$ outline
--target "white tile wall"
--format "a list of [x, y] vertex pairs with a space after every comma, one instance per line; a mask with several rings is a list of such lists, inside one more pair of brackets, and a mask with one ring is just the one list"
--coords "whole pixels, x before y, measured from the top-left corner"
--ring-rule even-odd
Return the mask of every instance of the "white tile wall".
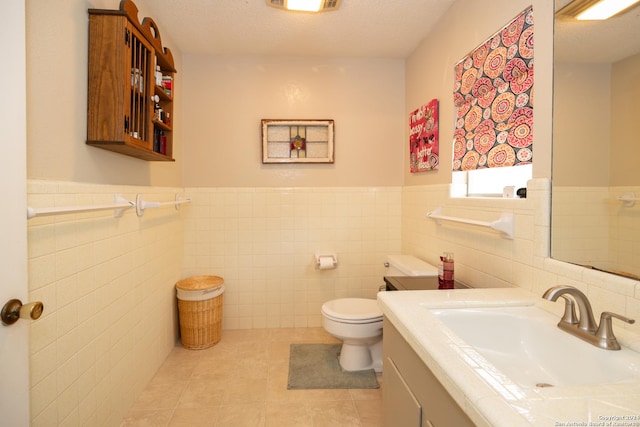
[[[331, 299], [341, 297], [374, 297], [382, 283], [385, 256], [400, 250], [401, 187], [357, 188], [194, 188], [186, 190], [192, 202], [185, 224], [185, 275], [210, 274], [222, 276], [226, 284], [223, 329], [321, 326], [320, 305]], [[339, 261], [335, 270], [317, 270], [314, 266], [315, 251], [337, 252]]]
[[640, 187], [554, 187], [554, 235], [559, 236], [555, 243], [554, 252], [564, 259], [569, 259], [578, 263], [603, 267], [613, 270], [636, 272], [640, 263], [640, 247], [636, 244], [640, 238], [640, 223], [638, 219], [639, 205], [627, 206], [615, 198], [628, 194], [640, 196]]
[[[174, 283], [181, 278], [184, 242], [182, 213], [170, 208], [145, 211], [144, 217], [137, 217], [134, 210], [129, 210], [120, 218], [114, 218], [113, 211], [38, 217], [28, 221], [29, 275], [30, 300], [41, 300], [45, 307], [43, 317], [31, 324], [30, 335], [31, 418], [33, 426], [86, 425], [118, 425], [135, 398], [146, 385], [173, 346], [177, 337]], [[170, 201], [180, 189], [86, 185], [60, 182], [30, 181], [28, 185], [28, 204], [33, 207], [71, 206], [113, 203], [114, 194], [120, 194], [131, 200], [140, 192], [148, 200]]]
[[[454, 251], [457, 277], [478, 286], [519, 286], [541, 295], [549, 287], [561, 283], [577, 286], [587, 293], [597, 313], [606, 309], [640, 319], [640, 287], [639, 282], [572, 266], [548, 258], [550, 194], [549, 180], [530, 180], [527, 200], [449, 199], [447, 185], [401, 187], [307, 188], [189, 188], [184, 191], [193, 201], [179, 209], [148, 209], [140, 219], [132, 210], [115, 219], [111, 211], [29, 219], [29, 299], [45, 302], [45, 315], [31, 326], [30, 351], [32, 425], [118, 425], [122, 416], [175, 344], [178, 328], [174, 286], [178, 279], [197, 274], [221, 275], [226, 281], [223, 329], [321, 326], [320, 306], [324, 301], [339, 297], [374, 297], [382, 281], [384, 256], [404, 251], [436, 264], [441, 251]], [[170, 200], [183, 189], [97, 185], [41, 181], [29, 181], [28, 204], [34, 207], [111, 203], [116, 192], [131, 200], [141, 193], [147, 199]], [[446, 215], [489, 221], [504, 211], [516, 213], [515, 240], [506, 240], [493, 232], [462, 225], [437, 225], [425, 215], [440, 205]], [[338, 269], [319, 271], [314, 268], [313, 256], [317, 250], [338, 252]], [[616, 324], [616, 328], [630, 328], [639, 333], [640, 323], [630, 326]], [[561, 303], [551, 307], [561, 312]]]
[[[640, 321], [640, 282], [592, 270], [585, 269], [549, 258], [550, 224], [550, 184], [548, 179], [535, 179], [528, 182], [528, 199], [450, 199], [448, 185], [404, 187], [402, 203], [402, 251], [437, 264], [439, 255], [445, 251], [454, 252], [456, 278], [479, 287], [506, 286], [518, 286], [540, 295], [552, 285], [571, 285], [581, 288], [589, 297], [596, 315], [603, 311], [613, 311]], [[432, 220], [425, 219], [426, 213], [440, 206], [444, 208], [442, 214], [483, 221], [491, 221], [498, 218], [501, 212], [513, 212], [515, 216], [515, 240], [504, 239], [496, 232], [472, 226], [450, 223], [439, 226]], [[616, 321], [616, 329], [623, 328], [640, 332], [640, 322], [630, 326]], [[553, 309], [561, 313], [563, 308], [562, 304], [558, 304]]]
[[553, 205], [554, 213], [554, 254], [561, 259], [568, 259], [580, 264], [595, 265], [615, 270], [616, 266], [615, 259], [608, 258], [613, 246], [614, 238], [611, 234], [610, 221], [617, 215], [612, 209], [610, 192], [608, 187], [554, 187]]

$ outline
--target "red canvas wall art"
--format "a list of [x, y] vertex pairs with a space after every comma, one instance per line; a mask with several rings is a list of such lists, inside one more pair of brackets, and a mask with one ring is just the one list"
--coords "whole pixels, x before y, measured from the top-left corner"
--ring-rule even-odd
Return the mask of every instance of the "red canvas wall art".
[[413, 173], [433, 170], [437, 170], [439, 165], [438, 112], [438, 99], [433, 99], [429, 103], [422, 106], [410, 114], [409, 122], [410, 128], [409, 145], [410, 143], [410, 172]]

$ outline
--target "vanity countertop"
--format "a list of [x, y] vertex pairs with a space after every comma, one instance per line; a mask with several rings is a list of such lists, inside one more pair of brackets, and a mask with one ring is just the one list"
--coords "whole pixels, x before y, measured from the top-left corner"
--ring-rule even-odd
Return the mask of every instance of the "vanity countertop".
[[[512, 383], [493, 369], [488, 369], [476, 360], [469, 359], [439, 320], [427, 310], [431, 308], [538, 305], [548, 303], [541, 298], [518, 288], [494, 288], [490, 289], [468, 289], [385, 292], [378, 293], [379, 304], [384, 314], [394, 325], [408, 343], [434, 374], [459, 405], [476, 425], [491, 427], [540, 426], [640, 426], [640, 382], [627, 382], [593, 386], [589, 385], [535, 388], [526, 388]], [[637, 351], [640, 344], [638, 337], [619, 328], [614, 331], [623, 345], [631, 346]], [[566, 339], [575, 339], [568, 334]]]

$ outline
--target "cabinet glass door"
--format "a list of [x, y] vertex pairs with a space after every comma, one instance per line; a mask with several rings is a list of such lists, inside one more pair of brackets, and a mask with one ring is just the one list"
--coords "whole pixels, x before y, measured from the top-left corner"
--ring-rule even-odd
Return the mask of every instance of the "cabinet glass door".
[[130, 92], [130, 111], [128, 131], [129, 136], [134, 141], [150, 149], [150, 110], [151, 106], [150, 102], [150, 80], [153, 75], [152, 71], [152, 52], [143, 39], [133, 28], [130, 32], [129, 46], [131, 77]]

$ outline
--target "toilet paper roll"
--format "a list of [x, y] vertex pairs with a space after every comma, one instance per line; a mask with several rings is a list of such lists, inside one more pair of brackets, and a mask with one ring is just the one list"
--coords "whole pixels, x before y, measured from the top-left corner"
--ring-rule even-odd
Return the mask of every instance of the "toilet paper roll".
[[331, 269], [335, 268], [334, 261], [333, 257], [329, 256], [320, 256], [318, 259], [318, 268], [321, 270]]

